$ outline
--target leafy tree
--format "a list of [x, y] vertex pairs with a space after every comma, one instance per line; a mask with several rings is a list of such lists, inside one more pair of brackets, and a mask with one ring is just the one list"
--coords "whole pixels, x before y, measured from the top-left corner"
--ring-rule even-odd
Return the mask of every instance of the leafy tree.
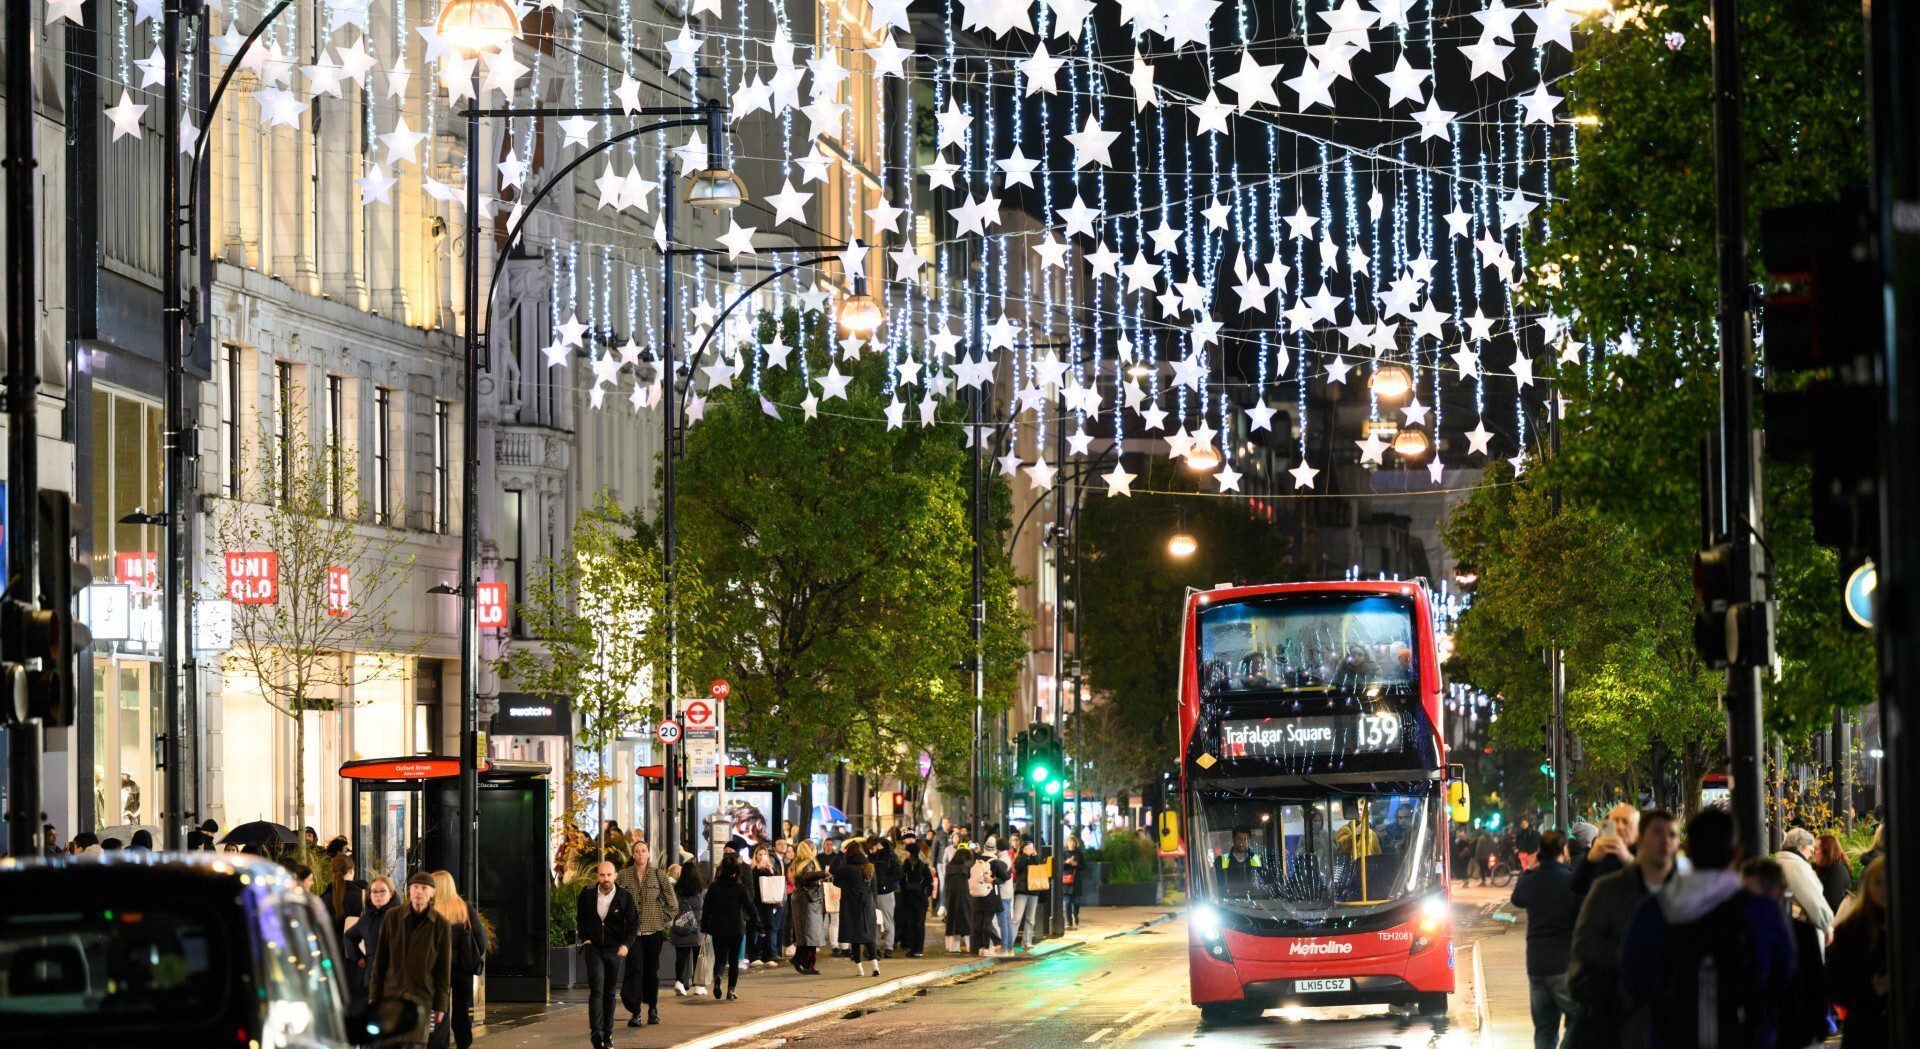
[[[356, 686], [393, 676], [420, 647], [397, 630], [395, 598], [410, 579], [414, 558], [404, 551], [405, 533], [360, 521], [356, 504], [357, 476], [349, 457], [324, 458], [304, 439], [283, 448], [267, 420], [259, 420], [258, 435], [243, 442], [244, 491], [259, 502], [222, 498], [211, 500], [209, 547], [218, 554], [267, 551], [277, 555], [277, 599], [270, 603], [232, 603], [232, 646], [222, 658], [223, 672], [252, 680], [268, 706], [293, 722], [295, 760], [293, 822], [297, 826], [307, 822], [305, 781], [306, 715], [350, 708]], [[348, 592], [340, 595], [329, 585], [335, 569], [347, 569]], [[304, 414], [294, 407], [288, 432], [304, 434]], [[221, 599], [227, 592], [216, 587], [208, 596]]]
[[[1101, 783], [1109, 793], [1149, 783], [1175, 763], [1181, 624], [1187, 590], [1228, 582], [1282, 582], [1296, 577], [1286, 538], [1239, 499], [1200, 496], [1191, 474], [1172, 463], [1151, 459], [1135, 465], [1138, 488], [1183, 494], [1140, 494], [1127, 498], [1090, 497], [1082, 511], [1081, 643], [1084, 667], [1092, 693], [1091, 709], [1068, 739], [1075, 749], [1085, 746], [1096, 764], [1110, 764]], [[1197, 551], [1183, 560], [1168, 556], [1167, 538], [1180, 529], [1196, 538]]]
[[[1699, 542], [1699, 439], [1716, 425], [1715, 260], [1709, 45], [1705, 0], [1635, 8], [1619, 24], [1595, 32], [1568, 87], [1569, 109], [1598, 116], [1598, 126], [1579, 129], [1576, 162], [1535, 259], [1549, 259], [1528, 291], [1608, 352], [1588, 369], [1561, 367], [1555, 380], [1572, 405], [1558, 458], [1536, 463], [1510, 487], [1492, 485], [1476, 493], [1449, 523], [1448, 542], [1480, 575], [1479, 593], [1460, 625], [1454, 674], [1501, 694], [1505, 701], [1495, 738], [1510, 746], [1540, 746], [1548, 684], [1538, 651], [1554, 643], [1567, 648], [1568, 717], [1598, 778], [1631, 788], [1660, 782], [1677, 756], [1683, 795], [1691, 799], [1698, 773], [1717, 762], [1724, 725], [1716, 701], [1724, 676], [1700, 665], [1691, 648], [1689, 558]], [[1861, 21], [1782, 0], [1764, 0], [1743, 7], [1750, 237], [1764, 208], [1834, 195], [1866, 174]], [[1805, 471], [1769, 466], [1765, 490], [1770, 584], [1778, 602], [1782, 680], [1768, 689], [1767, 718], [1773, 731], [1796, 734], [1872, 697], [1871, 658], [1865, 639], [1842, 626], [1836, 558], [1812, 542]], [[1564, 500], [1558, 517], [1548, 510], [1554, 488]], [[1512, 481], [1502, 466], [1489, 479]]]
[[[502, 655], [500, 671], [530, 691], [569, 694], [580, 717], [579, 742], [596, 754], [602, 767], [589, 784], [604, 811], [606, 790], [614, 784], [605, 767], [609, 749], [622, 730], [661, 711], [669, 650], [662, 617], [666, 595], [663, 558], [649, 528], [602, 493], [574, 523], [568, 552], [543, 562], [519, 610], [535, 643], [511, 645]], [[679, 642], [697, 650], [708, 619], [701, 613], [700, 573], [683, 568], [675, 602], [680, 612]]]
[[[697, 562], [711, 592], [711, 635], [696, 659], [731, 681], [730, 736], [750, 753], [783, 760], [795, 775], [827, 770], [837, 760], [867, 774], [911, 775], [920, 750], [931, 752], [942, 775], [963, 775], [971, 741], [971, 563], [968, 459], [957, 407], [945, 402], [931, 427], [911, 423], [893, 430], [877, 422], [889, 403], [886, 369], [877, 351], [836, 365], [852, 378], [844, 398], [819, 407], [818, 418], [804, 421], [795, 407], [811, 395], [799, 357], [813, 376], [828, 371], [829, 341], [820, 313], [761, 318], [761, 341], [783, 340], [797, 352], [787, 366], [708, 392], [704, 420], [690, 429], [679, 477], [680, 549]], [[988, 704], [1005, 704], [1026, 648], [1010, 562], [991, 537], [1006, 529], [1007, 497], [994, 485], [986, 568]], [[782, 414], [771, 418], [761, 398]]]

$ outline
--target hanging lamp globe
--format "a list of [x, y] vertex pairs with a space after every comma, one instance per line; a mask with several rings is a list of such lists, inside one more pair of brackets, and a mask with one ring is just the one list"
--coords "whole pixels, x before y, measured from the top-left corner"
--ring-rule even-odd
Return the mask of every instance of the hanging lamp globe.
[[716, 214], [729, 212], [746, 201], [747, 193], [741, 180], [733, 173], [723, 167], [712, 166], [689, 175], [684, 200], [689, 206]]
[[442, 0], [433, 31], [444, 41], [466, 54], [497, 50], [520, 36], [521, 28], [516, 10], [510, 0]]
[[1391, 447], [1396, 454], [1408, 459], [1416, 459], [1425, 455], [1430, 447], [1430, 442], [1425, 433], [1417, 429], [1403, 429], [1394, 436]]
[[885, 310], [876, 298], [862, 289], [842, 299], [838, 311], [838, 322], [841, 329], [850, 335], [862, 338], [870, 338], [885, 322]]
[[1221, 465], [1222, 458], [1218, 450], [1210, 444], [1194, 446], [1188, 453], [1186, 457], [1186, 463], [1189, 468], [1199, 472], [1205, 472], [1213, 470]]
[[1197, 551], [1197, 542], [1194, 536], [1185, 532], [1179, 532], [1170, 537], [1167, 544], [1167, 551], [1170, 556], [1179, 559], [1187, 558]]
[[1376, 397], [1383, 401], [1395, 402], [1405, 398], [1412, 392], [1412, 375], [1405, 366], [1397, 364], [1386, 364], [1378, 367], [1369, 379], [1369, 386]]

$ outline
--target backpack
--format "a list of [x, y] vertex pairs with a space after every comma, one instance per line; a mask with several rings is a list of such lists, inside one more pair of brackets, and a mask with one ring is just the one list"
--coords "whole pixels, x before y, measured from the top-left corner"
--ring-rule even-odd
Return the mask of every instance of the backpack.
[[984, 898], [993, 894], [996, 881], [991, 867], [986, 860], [976, 860], [969, 871], [968, 890], [970, 896], [974, 898]]
[[1662, 1044], [1695, 1046], [1699, 1049], [1727, 1049], [1761, 1044], [1761, 1033], [1769, 1028], [1769, 1012], [1756, 960], [1756, 946], [1746, 912], [1748, 894], [1738, 892], [1690, 925], [1670, 927], [1665, 942], [1662, 979], [1649, 1007], [1649, 1026], [1662, 1033]]

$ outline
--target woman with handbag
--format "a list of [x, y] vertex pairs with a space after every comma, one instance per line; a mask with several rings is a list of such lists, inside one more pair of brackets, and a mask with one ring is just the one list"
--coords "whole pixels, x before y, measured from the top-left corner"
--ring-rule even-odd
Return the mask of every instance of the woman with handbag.
[[906, 859], [902, 868], [896, 915], [898, 923], [898, 942], [909, 958], [921, 958], [924, 953], [928, 908], [934, 889], [933, 869], [920, 858], [920, 843], [910, 840], [905, 846]]
[[450, 1042], [458, 1049], [468, 1049], [473, 1044], [472, 1017], [474, 998], [474, 981], [482, 974], [489, 947], [485, 926], [476, 910], [471, 909], [458, 893], [456, 884], [449, 871], [433, 871], [434, 891], [431, 906], [449, 924], [452, 952], [450, 993], [451, 1003], [447, 1023], [433, 1030], [430, 1045], [439, 1049], [444, 1049]]
[[1079, 878], [1082, 856], [1082, 847], [1078, 835], [1067, 835], [1067, 847], [1062, 862], [1062, 887], [1064, 891], [1064, 916], [1067, 929], [1077, 929], [1080, 918], [1080, 901], [1081, 889]]
[[736, 990], [744, 939], [755, 927], [759, 916], [743, 880], [743, 868], [737, 856], [729, 850], [721, 859], [712, 884], [705, 892], [701, 907], [701, 930], [711, 938], [713, 955], [712, 978], [714, 997], [720, 999], [722, 975], [725, 976], [725, 1001], [737, 1001]]
[[744, 872], [743, 877], [757, 920], [750, 934], [747, 949], [748, 967], [776, 965], [776, 949], [775, 916], [786, 893], [785, 878], [775, 870], [771, 852], [766, 844], [753, 847], [750, 867]]
[[879, 914], [877, 901], [875, 867], [867, 858], [866, 847], [861, 841], [849, 841], [844, 848], [833, 872], [833, 882], [841, 889], [841, 906], [838, 923], [838, 942], [845, 943], [860, 975], [866, 975], [866, 960], [871, 957], [874, 977], [879, 975], [877, 946]]
[[820, 866], [810, 843], [803, 841], [796, 846], [794, 863], [790, 870], [792, 886], [789, 902], [789, 914], [796, 951], [792, 963], [797, 972], [819, 975], [817, 967], [818, 949], [831, 944], [825, 901], [828, 873]]
[[670, 927], [672, 942], [675, 949], [675, 992], [677, 996], [706, 994], [705, 987], [698, 982], [697, 964], [703, 936], [701, 914], [706, 892], [706, 886], [696, 865], [689, 862], [684, 865], [675, 885], [678, 911]]

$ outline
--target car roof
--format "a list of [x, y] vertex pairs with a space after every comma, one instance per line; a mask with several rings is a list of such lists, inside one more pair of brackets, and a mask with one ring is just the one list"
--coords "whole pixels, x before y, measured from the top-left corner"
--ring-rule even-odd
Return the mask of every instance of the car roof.
[[37, 882], [51, 880], [64, 885], [106, 885], [136, 879], [167, 882], [184, 887], [198, 883], [210, 890], [224, 882], [237, 889], [257, 890], [298, 888], [290, 873], [278, 863], [254, 855], [200, 851], [172, 852], [124, 849], [47, 857], [0, 858], [0, 884], [23, 877]]

